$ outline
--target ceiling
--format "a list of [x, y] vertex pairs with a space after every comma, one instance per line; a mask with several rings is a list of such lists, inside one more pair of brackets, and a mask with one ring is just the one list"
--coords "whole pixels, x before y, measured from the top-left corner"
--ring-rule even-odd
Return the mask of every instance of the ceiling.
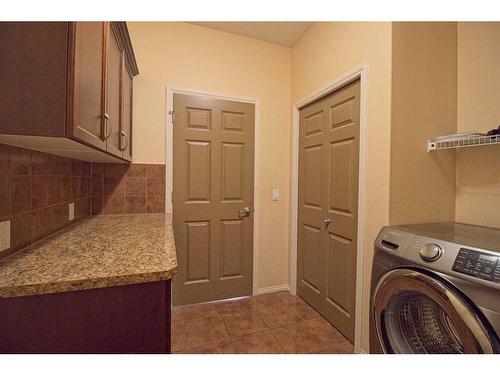
[[211, 28], [244, 36], [286, 46], [290, 47], [294, 45], [297, 40], [306, 32], [313, 23], [314, 22], [191, 22], [191, 23]]

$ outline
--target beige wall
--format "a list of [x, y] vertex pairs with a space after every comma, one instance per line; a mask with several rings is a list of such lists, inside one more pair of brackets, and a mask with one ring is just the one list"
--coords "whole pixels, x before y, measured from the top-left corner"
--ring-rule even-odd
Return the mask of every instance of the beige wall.
[[[390, 218], [391, 224], [453, 220], [479, 225], [500, 227], [500, 216], [492, 207], [500, 207], [500, 174], [492, 172], [498, 162], [499, 146], [484, 147], [426, 153], [421, 152], [420, 148], [428, 138], [455, 132], [476, 131], [486, 132], [500, 124], [500, 50], [497, 45], [500, 38], [500, 23], [465, 23], [393, 23], [393, 65], [391, 164], [391, 195]], [[425, 199], [408, 199], [408, 197], [424, 197]], [[419, 90], [407, 90], [414, 86]], [[405, 137], [413, 142], [404, 142]]]
[[[129, 22], [128, 26], [141, 74], [134, 80], [134, 163], [165, 163], [166, 85], [258, 98], [260, 102], [260, 136], [256, 141], [260, 145], [259, 166], [259, 186], [255, 196], [260, 208], [255, 214], [258, 219], [258, 240], [259, 256], [257, 264], [259, 276], [257, 282], [259, 288], [288, 284], [288, 274], [289, 222], [283, 218], [289, 218], [290, 125], [291, 121], [290, 104], [291, 50], [285, 47], [185, 23], [139, 23]], [[271, 195], [273, 187], [280, 188], [280, 201], [271, 201]]]
[[[500, 23], [458, 23], [458, 131], [478, 131], [485, 132], [500, 125]], [[500, 146], [475, 147], [457, 151], [457, 178], [456, 217], [457, 221], [500, 228], [500, 174], [498, 170], [498, 166], [500, 155]]]
[[424, 222], [453, 221], [455, 216], [456, 157], [454, 151], [426, 152], [427, 140], [437, 136], [456, 132], [457, 96], [457, 23], [426, 22], [420, 23], [395, 22], [392, 29], [392, 119], [391, 142], [390, 224], [402, 224]]
[[341, 76], [362, 64], [366, 64], [368, 68], [367, 87], [366, 137], [367, 147], [367, 204], [365, 236], [365, 275], [363, 293], [363, 298], [366, 303], [363, 313], [362, 340], [362, 348], [368, 352], [368, 324], [371, 262], [373, 253], [373, 243], [379, 230], [389, 222], [389, 191], [391, 103], [391, 23], [355, 23], [342, 22], [338, 23], [315, 23], [292, 49], [292, 104], [297, 102]]

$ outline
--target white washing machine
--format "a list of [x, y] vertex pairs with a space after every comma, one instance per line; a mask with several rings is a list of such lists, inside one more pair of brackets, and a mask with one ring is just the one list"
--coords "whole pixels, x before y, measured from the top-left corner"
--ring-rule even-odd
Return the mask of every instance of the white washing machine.
[[457, 223], [436, 223], [384, 227], [376, 240], [372, 272], [370, 328], [370, 353], [500, 353], [500, 230]]

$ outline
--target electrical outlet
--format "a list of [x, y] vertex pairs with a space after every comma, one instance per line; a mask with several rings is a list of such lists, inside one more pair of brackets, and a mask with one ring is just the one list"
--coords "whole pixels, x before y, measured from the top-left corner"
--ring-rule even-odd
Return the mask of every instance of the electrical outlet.
[[74, 220], [74, 203], [72, 202], [73, 203], [69, 203], [69, 205], [68, 220], [70, 221]]
[[0, 251], [2, 251], [6, 250], [10, 248], [10, 244], [11, 238], [10, 239], [11, 225], [10, 220], [8, 220], [0, 222]]
[[278, 201], [279, 199], [279, 189], [275, 188], [272, 191], [272, 200], [274, 201]]

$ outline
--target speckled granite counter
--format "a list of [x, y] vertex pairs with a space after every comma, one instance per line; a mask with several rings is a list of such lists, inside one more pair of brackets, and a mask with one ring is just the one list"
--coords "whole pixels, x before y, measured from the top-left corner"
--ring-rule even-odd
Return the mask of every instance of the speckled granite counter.
[[170, 279], [177, 269], [177, 263], [173, 233], [170, 216], [163, 214], [142, 214], [138, 215], [122, 215], [96, 216], [86, 219], [23, 251], [0, 261], [0, 298], [12, 297], [99, 288], [164, 280]]

